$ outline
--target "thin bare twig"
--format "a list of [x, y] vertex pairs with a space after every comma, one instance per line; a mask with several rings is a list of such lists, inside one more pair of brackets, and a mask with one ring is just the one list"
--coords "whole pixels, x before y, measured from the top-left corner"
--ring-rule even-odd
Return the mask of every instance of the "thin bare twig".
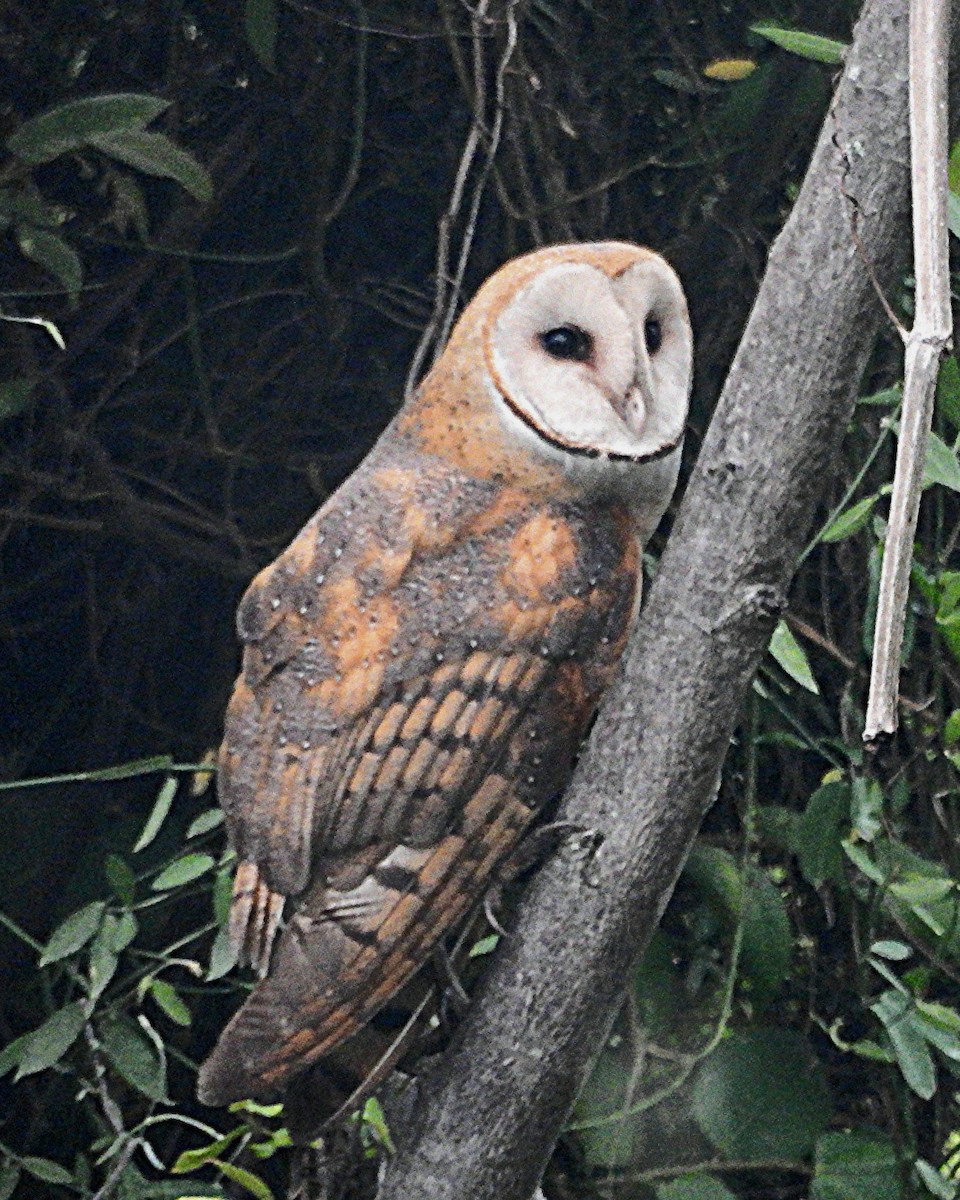
[[899, 667], [912, 556], [939, 363], [951, 340], [951, 326], [947, 212], [947, 77], [949, 0], [912, 0], [910, 12], [910, 120], [914, 255], [916, 286], [915, 322], [906, 340], [904, 397], [895, 474], [879, 594], [869, 697], [864, 734], [866, 743], [896, 732]]
[[[479, 207], [499, 145], [505, 108], [504, 97], [505, 74], [516, 45], [517, 33], [515, 10], [517, 0], [508, 0], [506, 11], [506, 45], [496, 67], [493, 120], [488, 127], [485, 115], [486, 93], [483, 51], [484, 26], [490, 21], [487, 15], [489, 0], [480, 0], [471, 14], [474, 67], [473, 92], [473, 117], [460, 159], [448, 206], [439, 223], [434, 303], [431, 315], [418, 344], [407, 376], [405, 394], [409, 397], [418, 382], [422, 367], [432, 349], [433, 360], [439, 357], [456, 315], [462, 282], [473, 241]], [[485, 139], [487, 147], [486, 159], [480, 170], [470, 202], [455, 274], [450, 274], [452, 230], [459, 216], [468, 182], [479, 148]]]

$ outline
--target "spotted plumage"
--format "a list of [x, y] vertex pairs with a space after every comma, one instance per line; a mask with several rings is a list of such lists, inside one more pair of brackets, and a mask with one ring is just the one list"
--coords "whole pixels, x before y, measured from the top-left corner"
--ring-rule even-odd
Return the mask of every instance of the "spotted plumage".
[[[541, 810], [566, 783], [580, 739], [619, 658], [639, 599], [641, 550], [672, 490], [689, 380], [689, 334], [680, 286], [662, 260], [636, 246], [609, 244], [552, 248], [515, 261], [489, 280], [462, 317], [441, 360], [362, 465], [250, 586], [237, 614], [245, 661], [227, 715], [219, 787], [238, 861], [230, 932], [240, 955], [264, 977], [226, 1030], [201, 1075], [200, 1096], [210, 1104], [275, 1093], [373, 1018], [465, 916]], [[628, 331], [607, 349], [602, 328], [581, 330], [596, 350], [594, 363], [569, 364], [596, 373], [584, 409], [609, 403], [623, 419], [590, 415], [580, 428], [575, 385], [557, 415], [537, 389], [536, 367], [518, 363], [519, 345], [540, 354], [540, 326], [581, 328], [590, 316], [564, 296], [573, 268]], [[653, 276], [666, 348], [678, 361], [669, 402], [682, 411], [658, 414], [651, 356], [638, 349], [630, 318], [649, 322], [649, 306], [634, 314], [639, 282], [632, 272]], [[532, 292], [534, 315], [529, 335], [517, 309]], [[601, 445], [587, 456], [583, 437], [599, 430]], [[567, 353], [572, 339], [555, 336], [553, 347]], [[543, 289], [559, 269], [564, 288]]]

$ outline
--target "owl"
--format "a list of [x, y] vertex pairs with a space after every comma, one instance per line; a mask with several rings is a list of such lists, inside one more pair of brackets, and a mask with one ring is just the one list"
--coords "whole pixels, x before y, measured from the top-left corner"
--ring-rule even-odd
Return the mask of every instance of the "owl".
[[617, 664], [640, 602], [642, 551], [675, 489], [690, 386], [692, 339], [683, 290], [671, 267], [655, 253], [630, 243], [550, 246], [508, 262], [488, 280], [465, 310], [439, 360], [353, 475], [329, 498], [282, 554], [253, 580], [238, 610], [244, 662], [228, 710], [220, 759], [219, 792], [238, 861], [230, 920], [237, 955], [262, 977], [200, 1071], [199, 1096], [207, 1105], [278, 1096], [332, 1050], [369, 1024], [476, 905], [541, 811], [563, 790], [588, 723]]

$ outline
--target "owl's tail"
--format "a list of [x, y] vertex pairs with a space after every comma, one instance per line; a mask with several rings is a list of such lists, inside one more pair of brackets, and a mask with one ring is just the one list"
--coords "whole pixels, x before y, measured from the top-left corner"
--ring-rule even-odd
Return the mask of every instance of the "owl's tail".
[[199, 1076], [198, 1095], [204, 1104], [223, 1105], [248, 1097], [275, 1098], [289, 1082], [368, 1023], [425, 962], [438, 942], [458, 925], [504, 855], [511, 850], [532, 818], [532, 811], [514, 796], [503, 776], [489, 774], [466, 807], [462, 827], [428, 848], [395, 847], [352, 889], [342, 892], [321, 884], [307, 893], [279, 938], [268, 977], [261, 982], [226, 1028]]

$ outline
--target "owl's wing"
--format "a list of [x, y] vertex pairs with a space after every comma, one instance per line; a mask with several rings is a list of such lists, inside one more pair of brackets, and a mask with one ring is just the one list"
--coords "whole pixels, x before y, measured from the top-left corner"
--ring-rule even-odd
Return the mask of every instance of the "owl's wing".
[[[376, 927], [384, 918], [393, 891], [409, 890], [412, 875], [426, 862], [428, 852], [447, 833], [494, 766], [503, 759], [512, 733], [528, 714], [531, 700], [551, 673], [551, 663], [521, 644], [494, 652], [476, 650], [461, 660], [436, 664], [431, 672], [386, 686], [371, 707], [337, 733], [291, 740], [282, 723], [293, 702], [277, 707], [269, 699], [281, 686], [267, 689], [267, 704], [260, 704], [242, 683], [233, 699], [231, 725], [240, 704], [253, 709], [246, 724], [256, 734], [245, 755], [258, 763], [254, 799], [235, 820], [239, 858], [231, 916], [231, 936], [239, 958], [265, 974], [286, 896], [296, 895], [301, 912], [311, 907], [312, 881], [323, 881], [322, 920], [333, 921], [362, 940], [362, 930]], [[542, 768], [524, 786], [524, 795], [539, 795], [544, 784]], [[329, 710], [318, 704], [318, 721], [304, 720], [316, 730]], [[244, 749], [233, 740], [225, 757], [244, 756]], [[374, 895], [362, 890], [364, 880], [380, 880]], [[231, 772], [249, 769], [247, 762], [230, 767]]]
[[[477, 899], [494, 869], [513, 849], [538, 808], [562, 787], [601, 684], [613, 669], [629, 620], [636, 580], [635, 548], [624, 538], [622, 571], [604, 570], [608, 590], [592, 576], [582, 590], [539, 585], [560, 577], [550, 566], [551, 538], [536, 528], [536, 579], [518, 584], [526, 596], [501, 587], [497, 604], [483, 601], [469, 623], [476, 637], [459, 636], [453, 592], [449, 612], [442, 599], [465, 570], [510, 583], [525, 529], [521, 519], [508, 526], [511, 550], [489, 532], [462, 562], [448, 552], [436, 570], [401, 571], [369, 588], [355, 563], [343, 568], [315, 611], [300, 580], [318, 575], [316, 557], [297, 544], [258, 580], [240, 615], [248, 643], [244, 671], [231, 704], [222, 759], [224, 798], [240, 860], [233, 918], [236, 937], [270, 972], [230, 1023], [201, 1074], [200, 1097], [214, 1104], [272, 1092], [363, 1025], [389, 1000]], [[270, 959], [284, 895], [296, 896], [293, 912]], [[554, 521], [550, 528], [566, 562], [572, 537]], [[421, 601], [419, 609], [401, 596], [406, 579]], [[394, 650], [403, 647], [403, 667], [395, 667]]]

